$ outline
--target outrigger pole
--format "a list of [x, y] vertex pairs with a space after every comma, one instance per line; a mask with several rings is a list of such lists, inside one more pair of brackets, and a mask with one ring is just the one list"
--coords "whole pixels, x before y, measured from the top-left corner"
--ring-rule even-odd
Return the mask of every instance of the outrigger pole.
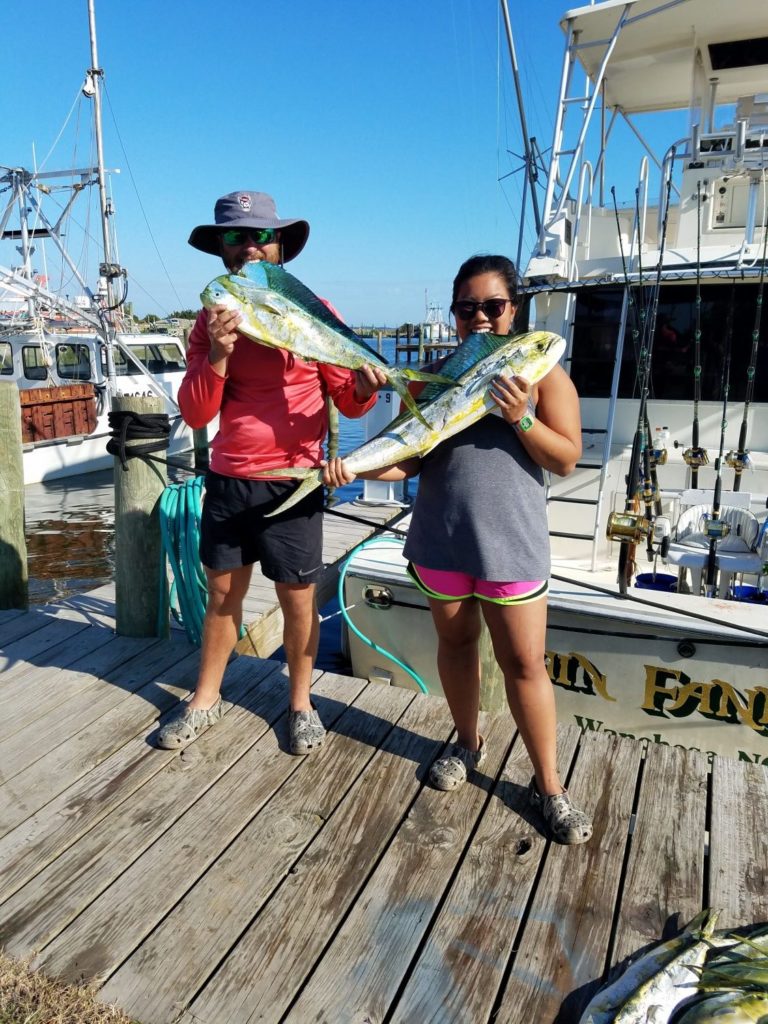
[[733, 491], [739, 491], [742, 472], [749, 463], [749, 453], [746, 447], [748, 424], [748, 412], [753, 397], [756, 373], [756, 368], [759, 346], [765, 275], [766, 258], [768, 246], [768, 226], [764, 225], [764, 235], [761, 271], [756, 303], [755, 321], [752, 334], [752, 345], [749, 365], [747, 369], [747, 382], [743, 415], [741, 424], [737, 452], [730, 451], [726, 457], [727, 464], [734, 469]]
[[[651, 359], [660, 290], [671, 198], [672, 174], [676, 150], [672, 146], [669, 152], [664, 211], [658, 257], [657, 271], [650, 316], [645, 319], [641, 341], [639, 383], [640, 402], [627, 479], [627, 489], [624, 512], [609, 514], [606, 533], [609, 539], [621, 542], [618, 570], [618, 582], [621, 594], [626, 594], [631, 571], [628, 547], [647, 537], [651, 528], [651, 518], [641, 516], [634, 510], [641, 455], [647, 447], [646, 436], [647, 405], [650, 382]], [[645, 505], [650, 510], [650, 499]]]
[[513, 35], [507, 0], [500, 0], [510, 57], [520, 120], [525, 157], [526, 181], [530, 186], [532, 206], [537, 237], [541, 230], [541, 219], [536, 192], [538, 173], [531, 140], [528, 135], [528, 130], [519, 76], [519, 72]]
[[699, 444], [699, 405], [701, 394], [701, 180], [697, 184], [697, 255], [694, 345], [694, 409], [691, 447], [684, 451], [683, 458], [691, 471], [691, 488], [698, 488], [698, 469], [709, 462], [707, 452]]
[[94, 0], [88, 0], [88, 10], [91, 59], [91, 66], [86, 73], [86, 82], [83, 90], [86, 95], [92, 97], [94, 104], [94, 126], [97, 156], [97, 170], [103, 245], [103, 260], [98, 269], [102, 284], [99, 290], [104, 296], [106, 304], [97, 306], [104, 333], [107, 376], [113, 393], [116, 387], [116, 374], [114, 360], [114, 348], [116, 340], [114, 326], [108, 314], [119, 307], [125, 299], [125, 293], [120, 301], [115, 301], [113, 283], [117, 277], [127, 278], [124, 269], [112, 261], [110, 232], [108, 223], [109, 209], [106, 191], [106, 177], [103, 154], [101, 95], [101, 83], [104, 73], [98, 64]]
[[727, 419], [727, 406], [729, 390], [731, 357], [735, 300], [735, 283], [732, 283], [726, 330], [726, 348], [722, 376], [723, 405], [718, 456], [715, 463], [716, 474], [711, 515], [706, 524], [704, 531], [709, 541], [708, 557], [707, 561], [705, 595], [709, 598], [714, 596], [716, 576], [716, 551], [717, 541], [727, 536], [730, 531], [729, 524], [720, 520], [722, 477], [722, 467]]

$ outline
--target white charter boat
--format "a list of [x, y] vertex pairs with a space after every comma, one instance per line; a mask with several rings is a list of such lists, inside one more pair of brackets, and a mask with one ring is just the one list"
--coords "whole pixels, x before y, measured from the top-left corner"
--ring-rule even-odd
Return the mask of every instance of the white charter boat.
[[[105, 450], [110, 434], [108, 418], [113, 395], [148, 393], [160, 397], [170, 425], [169, 452], [175, 455], [192, 449], [192, 433], [180, 417], [176, 397], [186, 364], [182, 341], [174, 336], [132, 331], [122, 310], [127, 291], [127, 274], [112, 256], [116, 251], [110, 230], [111, 205], [107, 195], [101, 131], [101, 81], [103, 73], [98, 64], [93, 0], [88, 1], [91, 60], [81, 92], [93, 106], [96, 165], [60, 171], [41, 171], [0, 165], [0, 189], [7, 194], [0, 211], [0, 243], [8, 254], [8, 266], [0, 265], [0, 383], [16, 383], [21, 394], [24, 483], [35, 483], [109, 468], [114, 458]], [[91, 290], [72, 255], [73, 244], [65, 244], [65, 234], [76, 229], [71, 208], [80, 195], [94, 188], [98, 191], [102, 236], [98, 288]], [[34, 266], [47, 239], [51, 241], [72, 283], [83, 292], [72, 300], [48, 289], [47, 275]]]
[[[567, 338], [565, 364], [580, 393], [585, 454], [572, 476], [549, 481], [549, 508], [553, 571], [550, 583], [547, 659], [561, 721], [768, 765], [768, 321], [761, 313], [766, 267], [768, 140], [768, 29], [764, 0], [606, 0], [567, 12], [561, 20], [566, 46], [542, 211], [534, 204], [538, 240], [523, 275], [532, 324]], [[343, 599], [353, 626], [348, 639], [354, 673], [439, 692], [434, 639], [423, 598], [410, 582], [397, 544], [383, 540], [370, 542], [350, 558], [343, 575]], [[637, 172], [619, 206], [610, 179], [626, 180], [632, 142], [638, 146]], [[676, 120], [681, 121], [657, 155], [646, 139]], [[525, 140], [531, 190], [542, 158]]]

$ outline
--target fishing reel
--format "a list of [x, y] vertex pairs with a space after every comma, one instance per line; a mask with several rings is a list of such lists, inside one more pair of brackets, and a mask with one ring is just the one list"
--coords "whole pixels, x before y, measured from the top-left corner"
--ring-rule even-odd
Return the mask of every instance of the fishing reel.
[[668, 456], [668, 452], [665, 446], [653, 447], [649, 449], [649, 459], [651, 467], [664, 466], [667, 462]]
[[697, 469], [709, 463], [709, 458], [705, 449], [701, 447], [690, 447], [683, 452], [683, 459], [688, 466], [693, 469]]
[[649, 535], [651, 527], [650, 520], [638, 512], [625, 512], [611, 512], [608, 517], [606, 532], [606, 536], [610, 541], [639, 544]]
[[736, 474], [739, 475], [752, 464], [749, 456], [749, 452], [733, 451], [729, 451], [725, 457], [726, 464], [735, 471]]
[[731, 531], [730, 523], [706, 514], [702, 524], [702, 531], [708, 539], [718, 541], [723, 539], [729, 535]]

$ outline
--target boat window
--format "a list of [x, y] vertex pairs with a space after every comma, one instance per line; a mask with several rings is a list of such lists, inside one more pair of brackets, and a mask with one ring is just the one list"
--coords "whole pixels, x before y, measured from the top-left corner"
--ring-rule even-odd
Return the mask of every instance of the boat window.
[[78, 380], [91, 380], [92, 375], [89, 348], [85, 345], [80, 344], [58, 343], [56, 347], [56, 367], [58, 375], [62, 378]]
[[13, 352], [11, 344], [7, 342], [0, 342], [0, 374], [5, 375], [12, 375], [14, 371], [13, 364]]
[[[172, 343], [152, 343], [150, 344], [132, 344], [128, 346], [130, 350], [147, 368], [152, 373], [162, 373], [186, 369], [186, 363], [184, 355], [179, 347]], [[116, 375], [122, 375], [137, 374], [141, 372], [134, 364], [130, 363], [126, 356], [121, 351], [115, 351], [115, 358]]]
[[22, 364], [25, 378], [32, 380], [46, 380], [48, 376], [48, 370], [43, 353], [39, 345], [24, 345], [22, 348]]
[[[652, 353], [650, 398], [691, 401], [694, 395], [696, 285], [671, 285], [661, 288]], [[613, 357], [621, 314], [622, 288], [582, 290], [577, 300], [570, 374], [580, 394], [585, 397], [609, 397], [613, 370]], [[717, 285], [701, 285], [701, 400], [721, 401], [728, 318], [732, 286], [725, 282]], [[738, 284], [735, 291], [729, 390], [729, 401], [742, 402], [745, 398], [758, 294], [758, 284]], [[618, 397], [625, 398], [638, 397], [636, 348], [640, 343], [629, 327], [626, 333]], [[768, 365], [758, 362], [753, 400], [768, 401]], [[634, 293], [638, 315], [644, 306], [650, 311], [651, 287]], [[761, 320], [761, 352], [768, 341], [768, 322], [764, 316]]]
[[768, 64], [768, 36], [749, 39], [718, 43], [713, 43], [708, 46], [712, 68], [714, 70], [721, 70], [750, 67]]

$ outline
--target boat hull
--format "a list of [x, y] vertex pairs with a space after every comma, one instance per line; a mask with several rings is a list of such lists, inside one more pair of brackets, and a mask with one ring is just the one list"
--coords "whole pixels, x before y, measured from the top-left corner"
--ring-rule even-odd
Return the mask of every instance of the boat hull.
[[[743, 618], [758, 631], [767, 605], [736, 607], [734, 602], [705, 601], [684, 595], [663, 595], [645, 606], [576, 590], [563, 590], [553, 581], [549, 607], [546, 654], [548, 672], [555, 688], [558, 720], [591, 731], [611, 732], [644, 740], [762, 764], [768, 764], [768, 640], [734, 628]], [[372, 544], [351, 558], [343, 582], [344, 600], [352, 624], [380, 648], [375, 651], [349, 628], [346, 635], [353, 675], [417, 689], [419, 685], [407, 671], [382, 652], [388, 652], [411, 668], [432, 694], [442, 694], [436, 669], [436, 640], [425, 598], [408, 578], [400, 551], [390, 543]], [[704, 613], [715, 619], [730, 614], [731, 626], [686, 617], [683, 612], [699, 601]]]

